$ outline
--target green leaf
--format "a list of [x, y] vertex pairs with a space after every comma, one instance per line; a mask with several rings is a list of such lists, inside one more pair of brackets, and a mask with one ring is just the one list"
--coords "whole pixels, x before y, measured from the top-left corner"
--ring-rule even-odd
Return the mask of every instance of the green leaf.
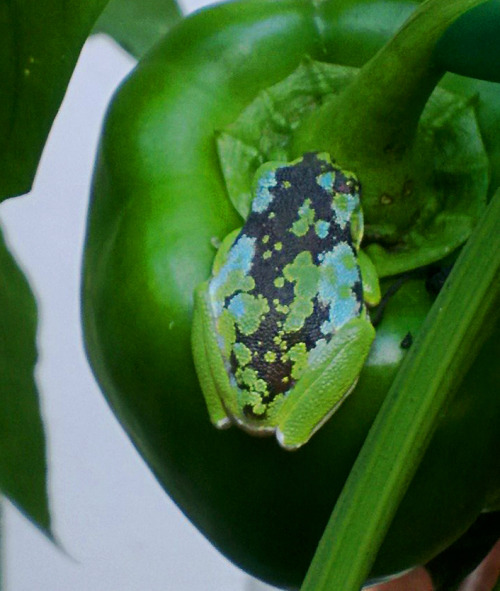
[[487, 82], [447, 73], [442, 82], [443, 87], [477, 103], [476, 113], [483, 140], [490, 162], [490, 197], [500, 185], [500, 135], [498, 131], [500, 127], [500, 83]]
[[169, 29], [181, 19], [182, 13], [175, 0], [111, 0], [95, 25], [94, 33], [102, 32], [110, 35], [126, 50], [137, 58], [142, 57], [158, 40], [164, 36]]
[[428, 100], [420, 121], [420, 144], [422, 152], [429, 155], [433, 173], [420, 196], [419, 216], [403, 235], [399, 244], [383, 246], [375, 242], [367, 247], [366, 251], [375, 265], [380, 276], [389, 276], [426, 265], [441, 259], [464, 243], [485, 207], [488, 189], [490, 165], [475, 110], [477, 98], [465, 100], [458, 95], [448, 93], [438, 86]]
[[30, 519], [51, 538], [48, 500], [45, 449], [45, 438], [34, 376], [34, 369], [37, 358], [36, 344], [37, 313], [35, 300], [26, 279], [8, 250], [0, 231], [0, 490]]
[[0, 124], [0, 200], [30, 191], [41, 153], [54, 118], [59, 108], [81, 49], [97, 17], [106, 4], [107, 0], [11, 0], [0, 3]]
[[458, 259], [454, 268], [433, 306], [420, 334], [403, 363], [361, 450], [331, 517], [302, 587], [302, 591], [324, 591], [335, 589], [358, 591], [365, 580], [397, 508], [416, 470], [442, 414], [485, 339], [498, 318], [500, 299], [500, 234], [497, 229], [500, 216], [500, 190], [495, 195]]

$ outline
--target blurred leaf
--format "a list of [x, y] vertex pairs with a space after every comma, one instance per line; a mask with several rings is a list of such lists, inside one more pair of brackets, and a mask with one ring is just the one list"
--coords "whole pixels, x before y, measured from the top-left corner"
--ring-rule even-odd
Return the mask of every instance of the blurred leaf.
[[10, 0], [0, 3], [0, 122], [0, 200], [8, 197], [25, 193], [30, 190], [41, 153], [54, 118], [59, 108], [81, 49], [96, 19], [106, 4], [108, 0]]
[[110, 0], [109, 4], [98, 20], [94, 29], [95, 33], [102, 32], [110, 35], [126, 50], [137, 58], [141, 57], [175, 24], [182, 18], [182, 12], [175, 0]]
[[47, 472], [45, 454], [45, 438], [33, 372], [37, 357], [36, 344], [37, 313], [35, 300], [26, 279], [9, 252], [0, 231], [0, 490], [28, 517], [51, 538], [47, 488]]

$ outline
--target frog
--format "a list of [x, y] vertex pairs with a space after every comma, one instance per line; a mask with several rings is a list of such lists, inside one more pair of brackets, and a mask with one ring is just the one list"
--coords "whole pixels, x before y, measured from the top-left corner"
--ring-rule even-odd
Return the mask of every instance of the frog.
[[251, 435], [274, 435], [282, 448], [291, 452], [303, 446], [338, 409], [355, 387], [375, 336], [367, 307], [376, 305], [381, 299], [376, 268], [361, 248], [364, 224], [361, 202], [361, 186], [355, 173], [342, 169], [326, 152], [310, 152], [290, 162], [273, 161], [262, 164], [255, 173], [250, 211], [244, 224], [223, 239], [214, 258], [211, 277], [195, 289], [192, 331], [192, 348], [195, 367], [211, 421], [219, 429], [236, 425]]

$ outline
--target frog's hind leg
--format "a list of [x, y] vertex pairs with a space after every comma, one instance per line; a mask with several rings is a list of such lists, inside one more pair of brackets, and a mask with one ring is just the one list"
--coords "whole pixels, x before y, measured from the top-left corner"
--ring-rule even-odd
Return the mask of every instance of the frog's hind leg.
[[278, 441], [283, 448], [289, 450], [297, 449], [307, 442], [316, 431], [331, 417], [355, 386], [374, 337], [375, 332], [371, 324], [362, 318], [355, 318], [343, 326], [331, 342], [326, 345], [320, 359], [316, 360], [315, 364], [306, 370], [290, 393], [281, 410], [276, 435]]

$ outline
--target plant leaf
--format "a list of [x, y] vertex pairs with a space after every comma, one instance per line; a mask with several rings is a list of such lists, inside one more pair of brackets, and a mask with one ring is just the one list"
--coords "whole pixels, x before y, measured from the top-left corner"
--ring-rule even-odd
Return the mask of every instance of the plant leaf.
[[420, 333], [403, 363], [361, 450], [331, 517], [312, 562], [301, 591], [324, 591], [332, 589], [358, 591], [365, 580], [397, 508], [417, 468], [443, 412], [464, 375], [498, 317], [500, 298], [500, 234], [497, 229], [500, 216], [500, 191], [497, 191], [461, 254], [445, 285], [438, 296]]
[[30, 190], [42, 150], [51, 126], [59, 108], [81, 49], [95, 20], [108, 0], [10, 0], [0, 4], [0, 97], [0, 200], [25, 193]]
[[33, 375], [37, 357], [36, 344], [37, 312], [35, 300], [26, 279], [8, 250], [0, 231], [0, 489], [18, 508], [42, 530], [51, 537], [47, 487], [47, 474], [45, 452], [45, 438], [37, 391]]
[[175, 24], [182, 18], [182, 12], [175, 0], [110, 0], [108, 5], [96, 23], [93, 33], [103, 32], [110, 35], [126, 50], [137, 58], [141, 57]]

